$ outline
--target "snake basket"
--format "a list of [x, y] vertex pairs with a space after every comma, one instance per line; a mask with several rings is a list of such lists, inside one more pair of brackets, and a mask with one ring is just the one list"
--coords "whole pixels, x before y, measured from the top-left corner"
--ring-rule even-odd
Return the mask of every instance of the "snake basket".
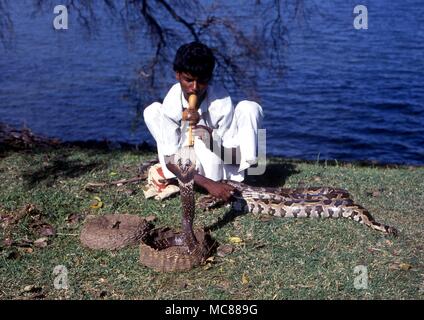
[[109, 214], [111, 215], [97, 216], [92, 216], [87, 219], [80, 234], [80, 241], [85, 246], [92, 249], [98, 249], [117, 250], [132, 245], [138, 245], [153, 227], [144, 219], [138, 216], [129, 214]]
[[183, 245], [181, 239], [182, 233], [174, 231], [168, 228], [154, 229], [144, 240], [140, 245], [140, 263], [159, 272], [170, 272], [187, 271], [202, 264], [212, 253], [216, 245], [209, 234], [200, 229], [195, 230], [195, 234], [198, 244], [195, 250], [189, 254], [187, 246]]

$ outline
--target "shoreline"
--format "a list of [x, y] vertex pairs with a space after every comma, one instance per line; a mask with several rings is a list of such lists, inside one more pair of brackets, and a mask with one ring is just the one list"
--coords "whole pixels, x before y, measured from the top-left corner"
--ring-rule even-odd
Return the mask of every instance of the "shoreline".
[[[156, 153], [156, 147], [144, 141], [139, 144], [133, 144], [121, 141], [97, 140], [85, 140], [65, 141], [55, 138], [36, 135], [29, 128], [17, 129], [11, 127], [0, 122], [0, 153], [9, 150], [26, 150], [40, 148], [45, 148], [76, 147], [84, 149], [91, 149], [115, 151], [117, 150]], [[424, 167], [424, 163], [420, 164], [396, 163], [380, 162], [376, 160], [354, 160], [320, 159], [314, 160], [310, 159], [294, 158], [271, 154], [267, 154], [267, 159], [276, 159], [292, 163], [299, 163], [316, 164], [328, 166], [347, 166], [352, 165], [362, 167], [397, 168], [420, 168]]]

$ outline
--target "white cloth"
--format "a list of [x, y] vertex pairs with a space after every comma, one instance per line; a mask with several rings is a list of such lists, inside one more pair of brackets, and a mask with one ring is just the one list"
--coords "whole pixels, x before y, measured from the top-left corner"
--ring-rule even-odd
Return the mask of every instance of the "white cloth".
[[[215, 181], [225, 179], [239, 181], [244, 181], [244, 170], [257, 162], [257, 152], [258, 130], [262, 126], [263, 112], [261, 106], [255, 102], [249, 101], [242, 101], [234, 108], [230, 97], [224, 89], [210, 84], [207, 89], [207, 93], [199, 108], [200, 120], [198, 124], [206, 126], [213, 129], [213, 136], [217, 145], [226, 148], [237, 148], [240, 161], [240, 165], [227, 164], [230, 161], [222, 161], [219, 156], [207, 148], [203, 141], [199, 137], [195, 138], [194, 148], [196, 155], [196, 163], [199, 174]], [[182, 122], [182, 110], [188, 107], [188, 103], [183, 94], [179, 82], [170, 89], [162, 104], [156, 102], [147, 107], [143, 114], [145, 123], [157, 143], [158, 155], [166, 179], [175, 177], [166, 167], [164, 157], [174, 155], [185, 140], [186, 123]]]

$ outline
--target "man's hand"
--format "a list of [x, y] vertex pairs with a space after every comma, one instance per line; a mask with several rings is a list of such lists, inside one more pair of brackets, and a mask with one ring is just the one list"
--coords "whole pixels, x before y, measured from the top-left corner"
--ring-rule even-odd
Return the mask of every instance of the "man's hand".
[[189, 121], [192, 126], [196, 125], [199, 121], [200, 120], [200, 116], [197, 110], [195, 109], [190, 109], [188, 108], [183, 111], [183, 113], [182, 120], [187, 121]]
[[224, 200], [225, 202], [229, 201], [232, 196], [233, 196], [235, 189], [235, 188], [229, 185], [223, 183], [211, 181], [205, 186], [208, 192], [213, 196], [220, 199]]

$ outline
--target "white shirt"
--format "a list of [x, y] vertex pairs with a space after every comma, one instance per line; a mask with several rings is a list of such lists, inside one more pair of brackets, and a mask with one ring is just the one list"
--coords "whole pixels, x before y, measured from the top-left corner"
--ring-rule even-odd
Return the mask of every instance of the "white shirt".
[[[218, 137], [222, 140], [229, 129], [233, 120], [234, 108], [230, 97], [226, 90], [219, 86], [215, 86], [211, 82], [208, 86], [206, 94], [198, 110], [200, 115], [200, 120], [198, 124], [206, 126], [214, 130], [214, 137]], [[181, 142], [182, 116], [183, 109], [188, 108], [188, 102], [184, 97], [180, 83], [176, 83], [169, 91], [162, 104], [162, 110], [163, 114], [161, 126], [162, 132], [162, 151], [165, 156], [170, 156], [176, 153]]]

